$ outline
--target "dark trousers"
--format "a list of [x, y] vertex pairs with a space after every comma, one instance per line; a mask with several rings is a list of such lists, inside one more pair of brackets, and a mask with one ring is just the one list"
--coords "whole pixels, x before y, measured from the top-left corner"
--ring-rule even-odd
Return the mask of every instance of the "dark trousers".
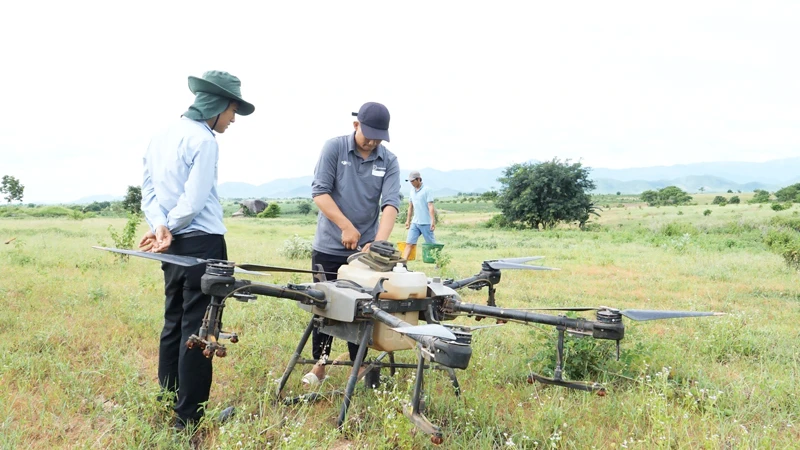
[[[204, 356], [198, 347], [188, 350], [185, 344], [191, 335], [198, 333], [211, 297], [202, 293], [200, 283], [205, 270], [205, 264], [191, 267], [183, 267], [172, 264], [162, 263], [165, 283], [165, 320], [160, 342], [158, 376], [161, 387], [172, 392], [177, 392], [177, 400], [174, 409], [180, 419], [186, 422], [199, 420], [203, 415], [202, 405], [208, 401], [212, 377], [212, 361]], [[227, 259], [226, 244], [223, 235], [202, 235], [188, 238], [174, 240], [166, 253], [180, 255], [193, 256], [205, 259]]]
[[[312, 251], [312, 270], [316, 269], [317, 264], [322, 265], [323, 271], [336, 273], [341, 266], [347, 263], [347, 256], [332, 255], [314, 251]], [[324, 355], [329, 355], [333, 340], [332, 336], [319, 332], [317, 328], [314, 328], [312, 334], [312, 355], [314, 359], [319, 360]], [[358, 345], [353, 343], [348, 342], [348, 347], [351, 361], [354, 360], [358, 349]], [[336, 275], [330, 275], [326, 274], [326, 279], [329, 281], [337, 279]]]

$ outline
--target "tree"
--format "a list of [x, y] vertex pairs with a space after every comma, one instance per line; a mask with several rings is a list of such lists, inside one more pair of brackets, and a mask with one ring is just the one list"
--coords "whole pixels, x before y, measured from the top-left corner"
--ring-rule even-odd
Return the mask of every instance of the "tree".
[[702, 193], [705, 191], [705, 187], [700, 186], [702, 187], [699, 188], [699, 192]]
[[649, 206], [660, 206], [681, 205], [688, 204], [693, 199], [685, 191], [675, 186], [669, 186], [656, 191], [648, 190], [639, 195], [643, 201], [647, 202]]
[[752, 204], [757, 203], [765, 203], [769, 202], [770, 195], [768, 191], [757, 189], [756, 188], [754, 197], [748, 202]]
[[142, 195], [140, 186], [128, 186], [127, 193], [122, 203], [123, 208], [127, 211], [134, 214], [139, 214], [141, 210]]
[[646, 190], [640, 194], [641, 200], [647, 203], [651, 206], [655, 206], [658, 202], [658, 192], [651, 190]]
[[740, 204], [740, 198], [737, 196], [732, 196], [728, 201], [728, 203], [733, 204]]
[[712, 200], [712, 204], [719, 205], [723, 205], [727, 204], [727, 201], [725, 197], [718, 195]]
[[306, 215], [310, 213], [312, 208], [310, 202], [304, 201], [306, 202], [301, 202], [298, 206], [298, 210], [301, 214]]
[[800, 182], [783, 188], [775, 192], [774, 194], [778, 201], [783, 202], [800, 202]]
[[561, 222], [577, 222], [582, 227], [589, 219], [590, 213], [599, 216], [598, 209], [592, 202], [588, 191], [595, 189], [595, 184], [589, 177], [589, 168], [582, 167], [580, 163], [569, 164], [569, 160], [562, 162], [555, 158], [550, 162], [515, 164], [505, 169], [504, 176], [499, 179], [502, 186], [496, 205], [510, 222], [522, 222], [536, 229], [540, 228], [549, 229]]
[[8, 175], [4, 175], [2, 179], [2, 183], [0, 185], [0, 193], [5, 194], [5, 200], [9, 203], [15, 200], [22, 202], [23, 197], [24, 187], [15, 177]]

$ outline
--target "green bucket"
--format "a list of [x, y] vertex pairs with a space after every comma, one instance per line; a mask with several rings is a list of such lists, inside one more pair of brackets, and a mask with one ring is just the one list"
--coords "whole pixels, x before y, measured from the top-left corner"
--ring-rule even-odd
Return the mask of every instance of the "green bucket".
[[431, 244], [425, 243], [421, 245], [422, 249], [423, 263], [435, 263], [433, 252], [435, 250], [439, 250], [443, 248], [445, 244]]

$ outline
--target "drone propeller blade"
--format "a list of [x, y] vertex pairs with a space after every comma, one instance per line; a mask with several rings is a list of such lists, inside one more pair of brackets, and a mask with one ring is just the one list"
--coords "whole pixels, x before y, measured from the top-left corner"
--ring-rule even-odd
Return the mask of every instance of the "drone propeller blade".
[[577, 312], [586, 311], [590, 311], [602, 309], [603, 308], [591, 307], [539, 307], [535, 308], [513, 308], [519, 310], [528, 310], [551, 311], [572, 311]]
[[538, 266], [521, 264], [503, 261], [490, 261], [486, 263], [494, 270], [507, 269], [535, 270], [559, 270], [561, 269], [542, 266]]
[[328, 272], [312, 270], [301, 269], [291, 268], [276, 266], [242, 263], [243, 264], [236, 264], [236, 266], [244, 270], [259, 272], [277, 272], [300, 273], [308, 273], [313, 274], [322, 273], [328, 275], [338, 275], [334, 272]]
[[500, 262], [515, 263], [517, 263], [522, 264], [531, 261], [544, 259], [544, 256], [532, 256], [531, 257], [527, 257], [505, 258], [497, 260]]
[[428, 324], [422, 325], [404, 327], [390, 328], [393, 330], [402, 334], [427, 336], [454, 341], [458, 338], [453, 333], [442, 325], [434, 324]]
[[724, 313], [712, 312], [673, 311], [649, 310], [634, 310], [627, 310], [620, 311], [619, 313], [630, 319], [640, 321], [677, 318], [713, 316], [720, 316], [725, 314]]
[[234, 267], [234, 272], [239, 273], [251, 275], [265, 276], [269, 276], [270, 274], [269, 273], [259, 272], [242, 269], [238, 267]]
[[189, 267], [201, 264], [208, 262], [204, 259], [193, 257], [159, 253], [145, 252], [131, 250], [101, 247], [97, 246], [92, 247], [96, 249], [146, 258], [187, 267]]

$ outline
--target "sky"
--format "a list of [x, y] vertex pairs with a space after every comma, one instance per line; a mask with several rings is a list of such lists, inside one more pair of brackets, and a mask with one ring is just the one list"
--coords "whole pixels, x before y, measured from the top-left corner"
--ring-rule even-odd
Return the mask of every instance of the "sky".
[[0, 16], [0, 85], [4, 87], [0, 112], [0, 175], [13, 175], [25, 185], [25, 202], [68, 202], [90, 195], [124, 195], [128, 185], [141, 185], [142, 159], [151, 136], [179, 118], [193, 101], [186, 79], [212, 69], [228, 71], [241, 79], [243, 97], [257, 108], [251, 116], [240, 117], [218, 139], [220, 150], [218, 183], [237, 181], [259, 185], [276, 179], [311, 175], [324, 141], [353, 131], [351, 113], [367, 100], [385, 103], [391, 114], [389, 147], [404, 170], [494, 168], [531, 160], [570, 159], [591, 167], [624, 168], [720, 161], [764, 161], [800, 155], [800, 25], [800, 1], [543, 2], [385, 1], [225, 2], [198, 1], [76, 2], [8, 2]]

